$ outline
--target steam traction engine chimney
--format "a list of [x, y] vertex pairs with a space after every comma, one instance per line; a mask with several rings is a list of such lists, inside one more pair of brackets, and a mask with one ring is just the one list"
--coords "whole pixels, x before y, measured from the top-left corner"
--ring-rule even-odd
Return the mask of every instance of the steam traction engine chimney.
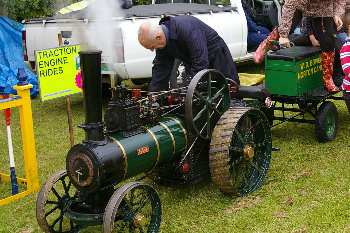
[[79, 51], [80, 58], [83, 87], [85, 119], [85, 123], [78, 126], [85, 130], [85, 141], [103, 141], [104, 139], [102, 116], [102, 90], [101, 67], [101, 55], [102, 51]]

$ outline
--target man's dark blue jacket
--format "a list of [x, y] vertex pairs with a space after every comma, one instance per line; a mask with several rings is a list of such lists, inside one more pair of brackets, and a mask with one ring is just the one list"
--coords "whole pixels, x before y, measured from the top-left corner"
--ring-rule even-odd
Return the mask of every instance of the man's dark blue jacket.
[[198, 19], [192, 16], [182, 15], [184, 16], [166, 17], [159, 22], [168, 28], [169, 32], [165, 48], [156, 50], [156, 56], [153, 62], [152, 75], [152, 79], [149, 90], [152, 91], [168, 90], [168, 85], [169, 77], [173, 68], [175, 57], [183, 61], [185, 65], [186, 76], [183, 85], [186, 86], [190, 83], [192, 77], [198, 72], [204, 69], [217, 69], [227, 78], [229, 78], [235, 81], [239, 84], [238, 74], [230, 52], [226, 44], [216, 31]]

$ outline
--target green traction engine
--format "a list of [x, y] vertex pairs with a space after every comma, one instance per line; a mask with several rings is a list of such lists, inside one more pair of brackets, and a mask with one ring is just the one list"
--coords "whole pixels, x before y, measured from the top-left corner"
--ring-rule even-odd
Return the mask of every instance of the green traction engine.
[[217, 70], [202, 70], [194, 77], [188, 87], [175, 89], [168, 91], [151, 93], [137, 89], [130, 90], [123, 86], [111, 87], [112, 97], [103, 117], [102, 112], [101, 51], [86, 51], [80, 53], [81, 69], [83, 80], [85, 123], [78, 126], [85, 130], [85, 140], [69, 149], [66, 159], [66, 170], [55, 173], [48, 179], [39, 192], [36, 207], [37, 222], [44, 232], [77, 232], [89, 226], [102, 225], [103, 232], [158, 232], [161, 222], [162, 211], [160, 198], [154, 188], [155, 184], [179, 188], [195, 184], [203, 180], [211, 178], [216, 187], [225, 193], [238, 196], [247, 195], [260, 187], [269, 168], [272, 147], [269, 123], [262, 111], [265, 107], [264, 100], [270, 94], [263, 88], [242, 87], [227, 79]]

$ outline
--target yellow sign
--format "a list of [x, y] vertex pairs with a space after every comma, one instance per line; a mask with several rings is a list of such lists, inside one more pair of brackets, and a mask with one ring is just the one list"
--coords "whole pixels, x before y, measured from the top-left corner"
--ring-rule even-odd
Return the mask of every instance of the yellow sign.
[[55, 48], [46, 50], [36, 51], [36, 66], [37, 74], [39, 82], [39, 89], [41, 100], [42, 101], [53, 99], [79, 93], [82, 92], [82, 87], [80, 67], [80, 61], [78, 52], [82, 51], [87, 49], [87, 45], [76, 45], [74, 46], [68, 46]]

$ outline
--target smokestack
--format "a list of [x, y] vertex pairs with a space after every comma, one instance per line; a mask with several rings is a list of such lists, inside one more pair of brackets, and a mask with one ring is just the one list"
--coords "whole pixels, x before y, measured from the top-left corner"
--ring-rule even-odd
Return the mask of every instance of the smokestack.
[[101, 55], [102, 51], [96, 51], [92, 50], [90, 51], [83, 51], [79, 52], [80, 57], [81, 71], [83, 83], [83, 90], [84, 102], [83, 100], [85, 115], [85, 123], [78, 126], [85, 130], [85, 141], [104, 141], [102, 114], [102, 88], [101, 65]]

